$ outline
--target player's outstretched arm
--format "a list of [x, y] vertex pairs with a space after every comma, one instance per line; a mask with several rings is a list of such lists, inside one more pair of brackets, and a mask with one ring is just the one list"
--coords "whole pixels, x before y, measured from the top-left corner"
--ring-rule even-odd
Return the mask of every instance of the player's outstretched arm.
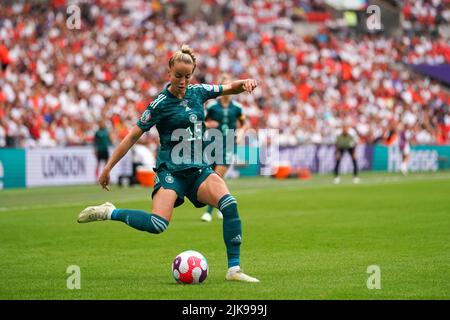
[[222, 95], [228, 95], [239, 94], [243, 92], [251, 93], [258, 85], [257, 81], [253, 79], [244, 79], [242, 80], [237, 80], [230, 83], [226, 84], [223, 85]]
[[105, 166], [99, 178], [99, 184], [105, 189], [109, 191], [110, 172], [114, 167], [123, 157], [138, 140], [142, 136], [143, 132], [136, 124], [123, 140], [122, 140], [111, 156], [111, 157]]

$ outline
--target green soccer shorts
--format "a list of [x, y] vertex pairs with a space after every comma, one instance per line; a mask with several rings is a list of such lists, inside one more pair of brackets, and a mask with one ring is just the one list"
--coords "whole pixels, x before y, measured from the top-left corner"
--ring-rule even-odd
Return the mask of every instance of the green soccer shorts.
[[165, 189], [174, 190], [177, 194], [177, 198], [174, 207], [177, 207], [183, 204], [185, 195], [189, 199], [194, 206], [198, 208], [204, 207], [206, 204], [200, 202], [197, 198], [198, 187], [206, 180], [209, 175], [215, 173], [209, 165], [208, 167], [196, 168], [175, 172], [171, 172], [163, 169], [158, 172], [156, 172], [154, 189], [152, 193], [152, 199], [161, 187]]

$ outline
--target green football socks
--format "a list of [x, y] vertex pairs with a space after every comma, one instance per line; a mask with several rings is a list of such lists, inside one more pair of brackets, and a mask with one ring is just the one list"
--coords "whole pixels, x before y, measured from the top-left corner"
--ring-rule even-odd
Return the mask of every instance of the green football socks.
[[140, 210], [122, 209], [114, 209], [111, 215], [111, 220], [121, 221], [134, 228], [142, 231], [146, 231], [154, 234], [158, 234], [163, 232], [168, 226], [169, 222], [160, 216]]
[[207, 208], [206, 212], [210, 214], [212, 214], [214, 207], [210, 205], [208, 205]]
[[219, 199], [219, 209], [223, 215], [223, 238], [226, 246], [228, 262], [228, 267], [239, 266], [240, 264], [240, 247], [242, 240], [242, 227], [237, 208], [237, 202], [234, 197], [228, 194]]

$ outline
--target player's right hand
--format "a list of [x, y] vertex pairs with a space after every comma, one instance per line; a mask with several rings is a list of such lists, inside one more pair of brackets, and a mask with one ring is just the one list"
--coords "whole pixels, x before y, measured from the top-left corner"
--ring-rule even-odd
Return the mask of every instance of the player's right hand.
[[106, 191], [110, 191], [109, 183], [110, 181], [110, 176], [108, 171], [103, 171], [100, 176], [98, 180], [99, 184], [103, 187], [101, 188], [108, 190]]

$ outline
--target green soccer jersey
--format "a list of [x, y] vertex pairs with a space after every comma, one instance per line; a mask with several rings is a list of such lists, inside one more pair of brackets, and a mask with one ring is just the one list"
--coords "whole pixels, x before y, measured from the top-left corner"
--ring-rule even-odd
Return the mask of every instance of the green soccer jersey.
[[[206, 118], [217, 121], [219, 124], [217, 128], [209, 129], [212, 130], [220, 130], [223, 137], [221, 155], [214, 153], [216, 160], [211, 162], [222, 165], [230, 165], [232, 161], [233, 155], [235, 153], [236, 143], [236, 138], [235, 131], [237, 127], [237, 121], [244, 118], [241, 105], [231, 100], [227, 108], [223, 106], [220, 101], [217, 101], [208, 107], [206, 113]], [[213, 142], [213, 138], [211, 138], [211, 143]]]
[[100, 129], [96, 131], [94, 139], [94, 144], [96, 151], [101, 152], [107, 152], [108, 150], [108, 146], [112, 144], [111, 143], [109, 136], [108, 130], [105, 127], [104, 129]]
[[238, 103], [232, 100], [226, 109], [218, 100], [217, 102], [209, 106], [208, 105], [206, 118], [211, 119], [216, 121], [220, 124], [218, 128], [223, 133], [221, 134], [226, 135], [229, 129], [235, 130], [237, 127], [237, 121], [243, 118], [242, 106]]
[[147, 108], [137, 122], [137, 125], [145, 132], [155, 125], [158, 131], [160, 139], [160, 146], [158, 152], [156, 164], [156, 171], [162, 167], [172, 172], [208, 166], [202, 157], [204, 125], [204, 109], [203, 105], [207, 100], [217, 98], [222, 92], [222, 85], [217, 85], [201, 84], [189, 85], [183, 99], [179, 99], [168, 90], [169, 84]]

